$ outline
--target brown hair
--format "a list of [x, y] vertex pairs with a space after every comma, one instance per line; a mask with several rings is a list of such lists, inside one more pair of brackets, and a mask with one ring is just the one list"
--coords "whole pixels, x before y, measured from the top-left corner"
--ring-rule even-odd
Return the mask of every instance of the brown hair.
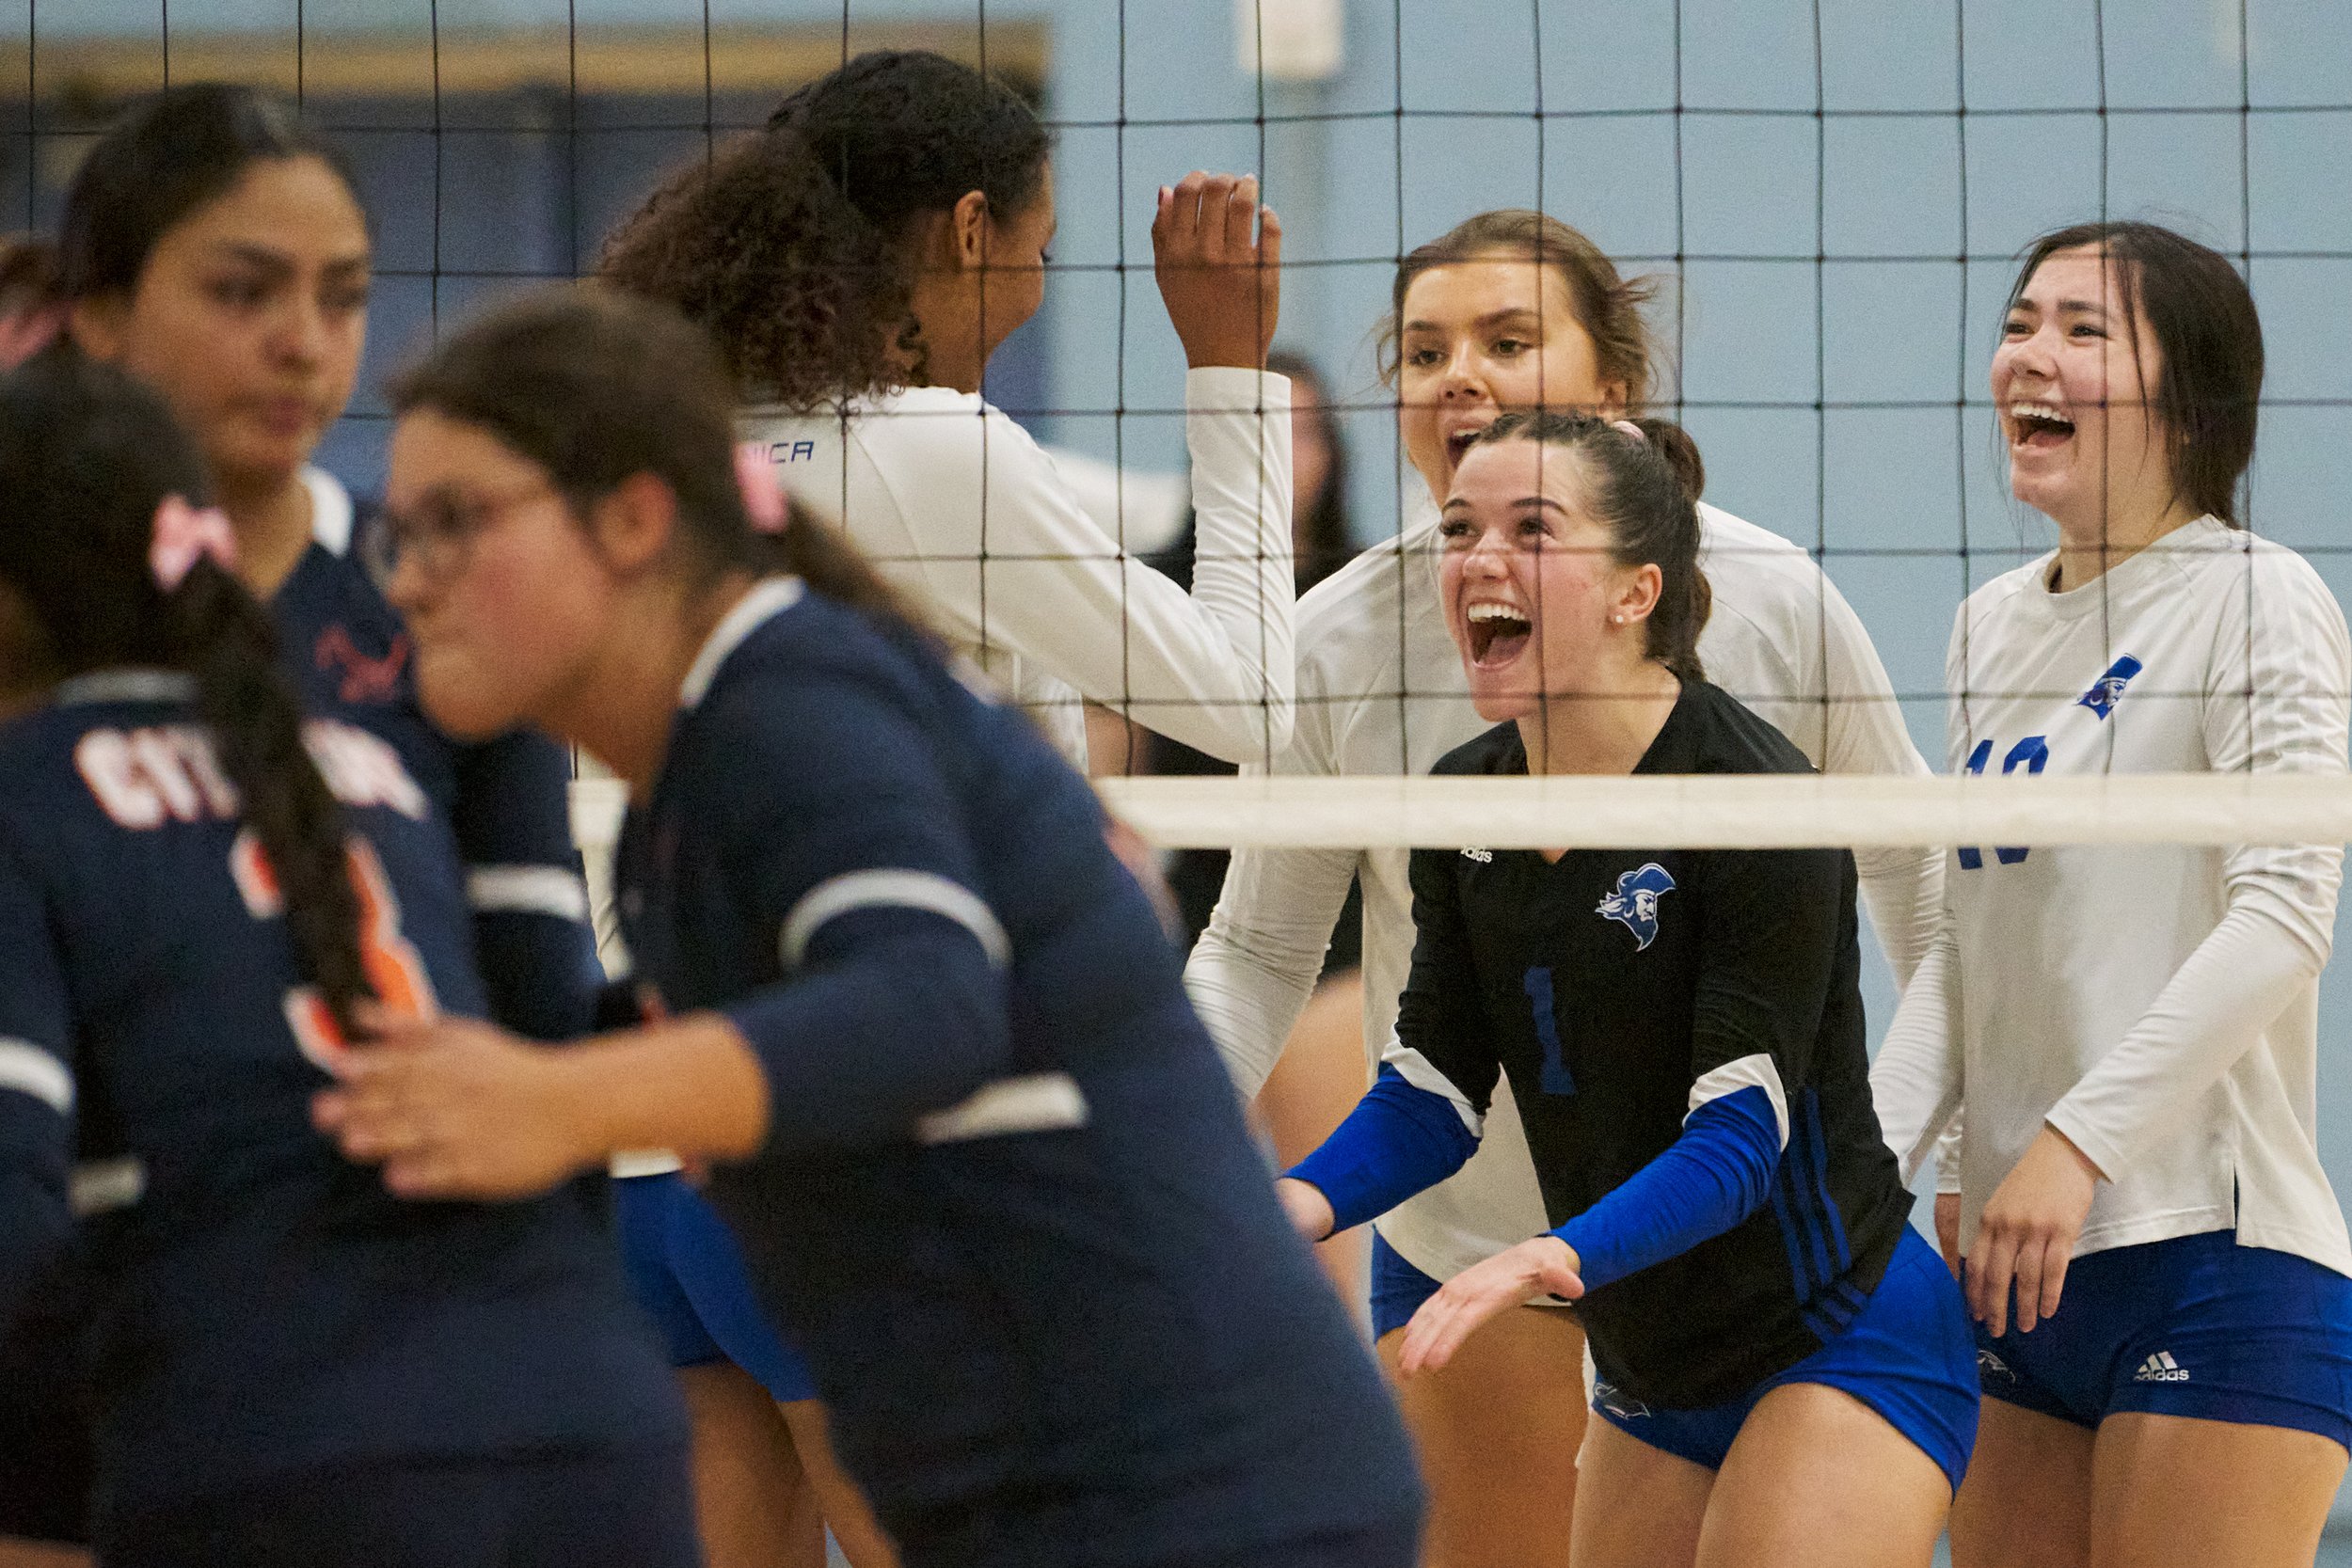
[[1623, 567], [1655, 563], [1662, 576], [1659, 600], [1645, 623], [1645, 655], [1686, 681], [1705, 678], [1697, 644], [1711, 610], [1711, 586], [1699, 563], [1700, 526], [1695, 500], [1705, 476], [1696, 445], [1677, 424], [1656, 418], [1631, 421], [1643, 434], [1638, 438], [1614, 423], [1585, 415], [1548, 411], [1519, 411], [1502, 415], [1477, 436], [1473, 447], [1521, 439], [1578, 451], [1588, 465], [1593, 515], [1611, 531], [1613, 561]]
[[710, 580], [728, 571], [797, 574], [814, 590], [928, 642], [921, 621], [834, 530], [797, 508], [780, 534], [753, 530], [735, 477], [732, 388], [708, 338], [673, 309], [592, 283], [535, 292], [471, 324], [395, 380], [389, 391], [396, 414], [427, 407], [455, 421], [480, 426], [546, 470], [577, 511], [641, 474], [651, 474], [673, 491], [693, 571]]
[[2232, 528], [2243, 527], [2237, 505], [2238, 487], [2254, 451], [2265, 358], [2259, 316], [2247, 282], [2226, 257], [2172, 230], [2145, 221], [2119, 220], [2075, 224], [2044, 234], [2029, 246], [2003, 309], [2004, 321], [2039, 267], [2056, 252], [2079, 248], [2099, 249], [2114, 261], [2123, 284], [2122, 309], [2126, 329], [2136, 334], [2137, 319], [2144, 311], [2162, 364], [2151, 403], [2169, 436], [2169, 472], [2176, 495]]
[[1623, 277], [1611, 259], [1584, 234], [1546, 213], [1526, 209], [1500, 209], [1478, 214], [1406, 255], [1398, 263], [1392, 285], [1391, 308], [1377, 333], [1377, 363], [1382, 383], [1393, 386], [1398, 370], [1403, 309], [1412, 282], [1426, 271], [1505, 252], [1553, 269], [1567, 287], [1577, 320], [1592, 341], [1600, 379], [1626, 384], [1629, 407], [1638, 411], [1656, 394], [1656, 351], [1642, 311], [1657, 293], [1657, 280], [1648, 277]]
[[714, 336], [742, 398], [771, 400], [797, 410], [925, 380], [923, 343], [910, 309], [913, 239], [918, 218], [950, 211], [967, 193], [980, 192], [996, 222], [1004, 222], [1038, 197], [1051, 146], [1050, 134], [1029, 104], [1006, 84], [933, 53], [887, 51], [862, 55], [786, 99], [763, 131], [678, 170], [608, 241], [598, 272], [622, 290], [671, 304]]

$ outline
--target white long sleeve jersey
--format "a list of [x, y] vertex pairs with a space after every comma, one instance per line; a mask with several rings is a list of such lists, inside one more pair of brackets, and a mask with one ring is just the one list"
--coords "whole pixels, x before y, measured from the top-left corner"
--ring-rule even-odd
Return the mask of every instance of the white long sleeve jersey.
[[1083, 507], [1048, 455], [1020, 426], [976, 394], [920, 388], [808, 415], [758, 407], [742, 415], [742, 438], [767, 442], [784, 485], [798, 500], [835, 521], [887, 578], [930, 614], [935, 627], [1034, 715], [1066, 756], [1085, 767], [1084, 697], [1171, 738], [1230, 762], [1262, 761], [1288, 740], [1293, 712], [1290, 387], [1285, 376], [1215, 367], [1187, 372], [1187, 432], [1199, 546], [1192, 594], [1128, 553]]
[[[1294, 775], [1425, 773], [1438, 757], [1490, 727], [1474, 713], [1437, 588], [1437, 517], [1430, 508], [1390, 545], [1370, 549], [1299, 601], [1298, 725], [1273, 771]], [[1826, 771], [1924, 773], [1928, 768], [1909, 739], [1885, 673], [1857, 616], [1807, 555], [1785, 539], [1726, 513], [1701, 505], [1702, 550], [1714, 605], [1699, 647], [1708, 678], [1768, 718]], [[1187, 965], [1187, 988], [1246, 1098], [1263, 1085], [1313, 986], [1352, 877], [1360, 874], [1363, 896], [1364, 1033], [1370, 1065], [1389, 1044], [1415, 940], [1406, 852], [1285, 849], [1237, 852], [1215, 914]], [[1414, 1267], [1442, 1280], [1548, 1227], [1534, 1171], [1508, 1089], [1498, 1088], [1480, 1149], [1458, 1174], [1386, 1214], [1376, 1227]], [[1899, 976], [1907, 978], [1940, 915], [1942, 859], [1935, 851], [1896, 849], [1859, 856], [1866, 904]]]
[[[2344, 1221], [2318, 1161], [2315, 1134], [2316, 981], [2330, 951], [2342, 847], [1979, 847], [1954, 850], [1945, 884], [1952, 916], [1906, 995], [1872, 1076], [1883, 1131], [1909, 1170], [1953, 1108], [1964, 1108], [1961, 1160], [1963, 1244], [1988, 1198], [2046, 1122], [2068, 1136], [2109, 1179], [2097, 1188], [2077, 1254], [2234, 1227], [2241, 1243], [2292, 1252], [2352, 1275]], [[2078, 590], [2049, 592], [2050, 556], [1993, 580], [1963, 603], [1947, 657], [1949, 766], [1976, 773], [2344, 772], [2352, 657], [2342, 611], [2313, 569], [2293, 551], [2205, 518], [2179, 529]]]

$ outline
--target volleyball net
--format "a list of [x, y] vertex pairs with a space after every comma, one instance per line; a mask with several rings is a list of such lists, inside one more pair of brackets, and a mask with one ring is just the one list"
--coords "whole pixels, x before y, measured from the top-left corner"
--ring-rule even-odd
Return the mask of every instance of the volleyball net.
[[[2068, 220], [2148, 215], [2205, 241], [2239, 264], [2260, 302], [2270, 356], [2247, 520], [2352, 592], [2341, 498], [2351, 494], [2352, 212], [2352, 36], [2330, 0], [28, 0], [0, 22], [0, 208], [45, 231], [82, 149], [136, 94], [201, 78], [254, 81], [293, 94], [351, 153], [378, 247], [371, 346], [357, 400], [319, 459], [365, 493], [384, 472], [384, 373], [492, 296], [592, 269], [603, 239], [667, 171], [762, 123], [783, 95], [868, 47], [926, 46], [984, 66], [1018, 87], [1054, 127], [1059, 226], [1042, 310], [990, 364], [988, 397], [1061, 452], [1113, 540], [1138, 554], [1174, 544], [1184, 515], [1183, 358], [1152, 283], [1152, 193], [1194, 166], [1256, 171], [1287, 232], [1279, 346], [1313, 363], [1345, 457], [1334, 480], [1350, 546], [1381, 548], [1427, 508], [1372, 340], [1403, 254], [1482, 209], [1534, 207], [1585, 232], [1627, 272], [1658, 280], [1648, 322], [1665, 372], [1654, 402], [1692, 432], [1708, 462], [1707, 499], [1789, 540], [1820, 565], [1870, 633], [1907, 730], [1931, 763], [1944, 759], [1946, 637], [1964, 595], [2049, 546], [2048, 526], [2010, 500], [1985, 374], [2021, 246]], [[1524, 781], [1131, 779], [1104, 784], [1115, 811], [1164, 846], [1799, 842], [1947, 844], [2352, 838], [2352, 792], [2305, 779], [1975, 780]], [[1382, 693], [1417, 711], [1447, 699], [1399, 673]], [[593, 782], [580, 818], [594, 840], [612, 819]]]

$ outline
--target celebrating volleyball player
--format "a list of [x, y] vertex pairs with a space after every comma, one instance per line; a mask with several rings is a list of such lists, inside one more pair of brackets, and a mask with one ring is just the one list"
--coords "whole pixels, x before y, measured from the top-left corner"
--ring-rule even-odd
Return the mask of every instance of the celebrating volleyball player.
[[[1272, 1201], [1230, 1088], [1146, 897], [1108, 851], [1092, 793], [1024, 717], [971, 691], [826, 527], [787, 514], [763, 453], [733, 461], [729, 385], [698, 333], [659, 307], [594, 290], [525, 301], [461, 334], [398, 387], [391, 485], [392, 595], [412, 618], [427, 703], [461, 733], [532, 721], [591, 750], [628, 782], [632, 806], [618, 855], [621, 919], [641, 976], [669, 1020], [554, 1052], [478, 1026], [391, 1023], [320, 1116], [398, 1192], [416, 1197], [535, 1192], [625, 1148], [663, 1147], [717, 1162], [708, 1191], [739, 1242], [760, 1301], [806, 1354], [845, 1458], [910, 1564], [1406, 1565], [1419, 1502], [1405, 1441], [1369, 1358]], [[475, 498], [528, 496], [493, 513]]]
[[[1466, 443], [1504, 410], [1547, 405], [1636, 412], [1652, 388], [1655, 354], [1640, 312], [1647, 293], [1579, 232], [1542, 214], [1504, 211], [1479, 214], [1409, 255], [1396, 273], [1388, 335], [1403, 444], [1436, 502], [1444, 499]], [[1565, 1561], [1584, 1407], [1580, 1331], [1568, 1314], [1544, 1306], [1497, 1318], [1443, 1370], [1399, 1386], [1431, 1488], [1430, 1568], [1519, 1568]], [[1394, 543], [1367, 552], [1300, 602], [1298, 734], [1274, 770], [1297, 773], [1416, 773], [1482, 731], [1437, 592], [1435, 506]], [[1717, 680], [1777, 726], [1828, 772], [1923, 772], [1868, 637], [1848, 605], [1802, 550], [1740, 518], [1700, 505], [1701, 546], [1715, 601], [1700, 647]], [[1387, 1040], [1412, 949], [1411, 898], [1403, 851], [1240, 850], [1215, 918], [1188, 965], [1188, 988], [1247, 1095], [1262, 1085], [1311, 990], [1353, 876], [1364, 888], [1365, 1041], [1375, 1058]], [[1541, 1229], [1543, 1211], [1508, 1089], [1498, 1089], [1483, 1145], [1463, 1173], [1391, 1211], [1375, 1233], [1373, 1315], [1384, 1362], [1394, 1369], [1403, 1324], [1441, 1281]], [[1932, 852], [1880, 851], [1863, 857], [1862, 891], [1899, 980], [1907, 979], [1940, 905], [1940, 861]]]
[[[1957, 849], [1947, 880], [1954, 918], [1906, 997], [1874, 1078], [1891, 1143], [1914, 1162], [1955, 1104], [1964, 1108], [1961, 1229], [1987, 1402], [1979, 1462], [1953, 1513], [1954, 1561], [1963, 1565], [2230, 1563], [2254, 1568], [2311, 1561], [2352, 1443], [2352, 1252], [2314, 1143], [2315, 984], [2331, 947], [2340, 847], [1982, 847]], [[2341, 609], [2299, 555], [2244, 531], [2236, 494], [2254, 446], [2265, 351], [2253, 299], [2227, 258], [2155, 225], [2115, 221], [2058, 230], [2034, 245], [2011, 292], [1990, 376], [2015, 496], [2058, 525], [2058, 549], [1979, 589], [1961, 609], [1948, 656], [1950, 765], [1968, 773], [2344, 772], [2352, 658]]]
[[[90, 146], [63, 201], [56, 262], [64, 336], [56, 347], [113, 362], [157, 388], [201, 450], [238, 542], [235, 571], [276, 618], [288, 673], [310, 711], [336, 714], [390, 741], [453, 830], [464, 864], [479, 969], [496, 1017], [539, 1037], [566, 1037], [587, 1027], [598, 975], [564, 796], [569, 763], [544, 736], [511, 736], [480, 746], [454, 746], [433, 729], [416, 706], [407, 637], [351, 547], [363, 526], [343, 485], [310, 462], [317, 443], [343, 410], [359, 370], [372, 268], [368, 222], [335, 150], [278, 99], [244, 87], [195, 84], [145, 101]], [[74, 1441], [61, 1421], [41, 1418], [42, 1493], [57, 1504], [22, 1528], [71, 1536], [77, 1487], [56, 1470]], [[74, 1313], [69, 1291], [43, 1294], [24, 1354], [48, 1378], [77, 1363], [63, 1348]], [[34, 1491], [14, 1485], [15, 1420], [0, 1418], [0, 1531]]]
[[1191, 596], [1133, 556], [1087, 514], [1037, 443], [979, 394], [987, 359], [1041, 304], [1055, 219], [1050, 133], [1012, 89], [960, 63], [919, 51], [863, 55], [786, 100], [761, 134], [684, 169], [612, 240], [600, 270], [618, 286], [677, 305], [717, 339], [746, 403], [745, 434], [766, 442], [790, 492], [836, 521], [932, 624], [1036, 714], [1067, 756], [1086, 758], [1081, 695], [1217, 758], [1259, 762], [1289, 737], [1293, 674], [1289, 383], [1263, 369], [1278, 315], [1280, 227], [1251, 179], [1196, 174], [1159, 193], [1153, 237], [1161, 292], [1190, 367], [1184, 387], [1199, 543]]
[[413, 1018], [482, 1011], [464, 870], [433, 792], [396, 746], [349, 718], [304, 716], [278, 666], [270, 615], [233, 577], [234, 526], [208, 508], [205, 463], [158, 399], [126, 376], [73, 356], [49, 356], [0, 382], [0, 677], [14, 722], [0, 734], [0, 1325], [71, 1235], [78, 1208], [99, 1413], [95, 1546], [108, 1565], [677, 1565], [698, 1563], [677, 1397], [628, 1295], [595, 1192], [575, 1182], [516, 1203], [405, 1205], [343, 1162], [310, 1123], [310, 1101], [343, 1059], [362, 1001]]
[[[1599, 1374], [1569, 1556], [1577, 1566], [1928, 1564], [1967, 1456], [1977, 1401], [1971, 1342], [1957, 1286], [1906, 1218], [1911, 1204], [1869, 1106], [1852, 861], [1846, 851], [1509, 850], [1417, 849], [1410, 865], [1417, 940], [1392, 1045], [1375, 1088], [1280, 1187], [1301, 1232], [1314, 1239], [1369, 1219], [1458, 1170], [1474, 1150], [1498, 1075], [1511, 1079], [1552, 1229], [1461, 1272], [1418, 1307], [1401, 1338], [1403, 1373], [1443, 1366], [1480, 1323], [1548, 1291], [1576, 1302]], [[1788, 773], [1811, 770], [1783, 734], [1704, 678], [1696, 644], [1709, 608], [1693, 491], [1696, 455], [1677, 426], [1513, 413], [1485, 428], [1461, 460], [1441, 515], [1440, 600], [1481, 717], [1507, 721], [1441, 758], [1436, 772], [1460, 775]]]

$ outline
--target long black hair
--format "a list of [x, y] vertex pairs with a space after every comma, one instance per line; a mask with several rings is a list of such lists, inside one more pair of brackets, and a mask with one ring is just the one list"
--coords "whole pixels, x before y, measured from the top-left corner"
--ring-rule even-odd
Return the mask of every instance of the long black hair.
[[353, 1004], [373, 993], [360, 958], [358, 898], [351, 879], [344, 816], [304, 744], [301, 706], [279, 668], [274, 624], [264, 607], [224, 567], [201, 556], [175, 588], [165, 590], [149, 564], [156, 516], [167, 497], [202, 505], [211, 487], [202, 458], [156, 394], [113, 369], [73, 355], [47, 355], [0, 378], [0, 601], [6, 601], [5, 659], [18, 688], [44, 690], [72, 676], [120, 667], [159, 668], [193, 675], [198, 711], [212, 733], [221, 767], [239, 795], [242, 817], [269, 859], [303, 973], [351, 1039]]
[[2004, 320], [2042, 264], [2057, 252], [2082, 248], [2101, 251], [2112, 261], [2121, 285], [2120, 309], [2127, 333], [2145, 316], [2161, 362], [2155, 385], [2139, 388], [2169, 437], [2168, 470], [2175, 493], [2196, 510], [2235, 529], [2244, 526], [2237, 504], [2239, 485], [2254, 453], [2265, 353], [2258, 312], [2247, 281], [2226, 256], [2160, 225], [2136, 220], [2082, 222], [2044, 233], [2026, 249], [2004, 309]]
[[292, 103], [262, 88], [217, 83], [198, 83], [167, 89], [137, 103], [108, 128], [90, 148], [67, 192], [57, 239], [57, 284], [67, 298], [80, 299], [134, 293], [156, 245], [179, 223], [233, 188], [252, 165], [262, 161], [315, 158], [330, 168], [358, 199], [350, 168], [336, 146], [305, 121]]
[[915, 220], [951, 211], [967, 193], [980, 192], [996, 222], [1006, 222], [1039, 195], [1051, 147], [1051, 135], [1031, 106], [1011, 87], [966, 65], [923, 51], [876, 51], [860, 55], [786, 99], [763, 131], [681, 168], [609, 241], [598, 270], [616, 288], [672, 305], [712, 335], [742, 398], [772, 401], [799, 410], [924, 379], [923, 346], [910, 307]]

